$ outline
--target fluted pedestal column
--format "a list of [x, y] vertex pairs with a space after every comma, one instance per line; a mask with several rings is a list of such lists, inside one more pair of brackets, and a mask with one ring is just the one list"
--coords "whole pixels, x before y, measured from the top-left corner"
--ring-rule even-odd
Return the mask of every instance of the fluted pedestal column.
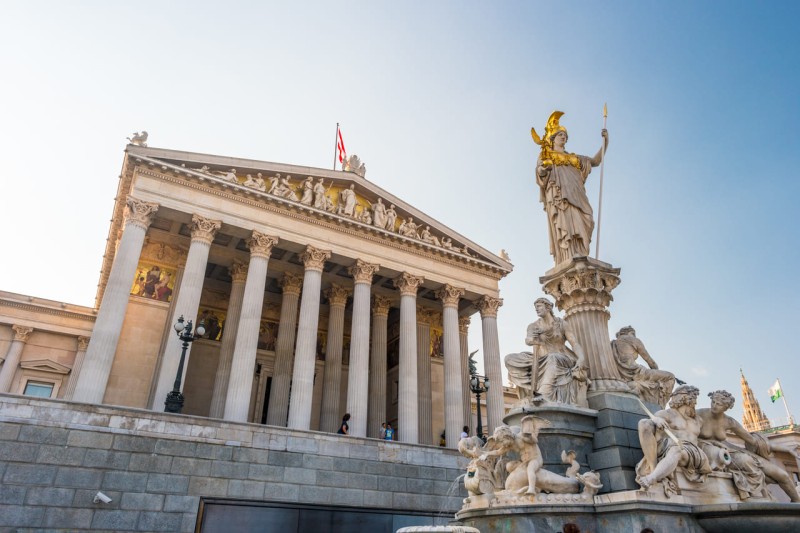
[[294, 429], [309, 430], [310, 426], [313, 392], [313, 382], [315, 367], [315, 355], [318, 330], [320, 296], [322, 271], [325, 261], [330, 258], [331, 252], [320, 250], [309, 245], [301, 256], [305, 269], [298, 327], [294, 366], [292, 377], [292, 385], [288, 421], [288, 427]]
[[269, 400], [266, 424], [285, 427], [287, 423], [291, 378], [294, 356], [294, 350], [300, 293], [303, 279], [287, 272], [283, 276], [281, 283], [283, 294], [275, 352], [275, 362]]
[[372, 312], [372, 328], [370, 362], [369, 385], [368, 428], [368, 436], [372, 438], [380, 438], [381, 423], [386, 422], [387, 384], [387, 339], [388, 317], [391, 299], [376, 294], [373, 299]]
[[329, 303], [329, 314], [326, 351], [323, 378], [323, 393], [321, 410], [320, 431], [337, 432], [343, 415], [340, 411], [340, 396], [342, 368], [343, 331], [346, 302], [350, 294], [350, 290], [333, 283], [325, 293]]
[[419, 443], [433, 445], [434, 441], [432, 421], [432, 406], [431, 347], [431, 323], [435, 314], [432, 310], [422, 307], [417, 307], [417, 355], [419, 434]]
[[459, 336], [460, 361], [461, 369], [461, 376], [463, 419], [463, 424], [470, 427], [470, 431], [474, 433], [477, 427], [472, 424], [471, 391], [469, 385], [470, 377], [468, 363], [469, 354], [468, 337], [468, 330], [471, 319], [469, 316], [458, 316]]
[[278, 242], [278, 238], [253, 231], [249, 244], [251, 253], [236, 335], [236, 340], [230, 368], [230, 378], [225, 401], [224, 419], [242, 422], [248, 421], [248, 415], [251, 399], [259, 333], [263, 306], [268, 263], [272, 248]]
[[70, 377], [65, 391], [62, 397], [67, 400], [71, 400], [74, 394], [83, 363], [90, 339], [90, 337], [82, 336], [77, 337], [77, 349], [75, 359], [70, 373]]
[[212, 418], [220, 418], [224, 417], [224, 411], [231, 370], [232, 359], [237, 337], [237, 331], [242, 308], [242, 304], [248, 270], [247, 266], [235, 261], [229, 270], [232, 280], [232, 285], [227, 313], [225, 320], [225, 329], [221, 343], [220, 352], [215, 378], [209, 415]]
[[369, 389], [369, 345], [370, 323], [370, 297], [373, 274], [378, 271], [380, 265], [368, 263], [359, 259], [348, 270], [354, 279], [353, 310], [352, 314], [350, 351], [347, 398], [347, 410], [351, 415], [349, 433], [354, 436], [366, 438]]
[[91, 403], [102, 403], [117, 347], [129, 299], [131, 285], [142, 249], [146, 232], [158, 208], [158, 204], [140, 201], [128, 196], [127, 201], [125, 226], [108, 279], [79, 377], [72, 397], [76, 401]]
[[482, 318], [482, 331], [484, 372], [490, 383], [489, 389], [486, 393], [487, 415], [487, 431], [490, 436], [498, 426], [502, 425], [505, 411], [502, 382], [501, 365], [501, 358], [499, 348], [499, 339], [497, 325], [497, 311], [504, 301], [500, 298], [483, 296], [477, 303]]
[[408, 443], [419, 443], [417, 346], [416, 335], [416, 300], [417, 290], [424, 279], [408, 273], [404, 273], [393, 281], [395, 285], [401, 292], [400, 320], [399, 359], [398, 423], [398, 440]]
[[452, 448], [457, 446], [464, 423], [463, 416], [463, 398], [461, 378], [461, 361], [458, 322], [458, 301], [464, 293], [464, 289], [454, 287], [446, 284], [436, 292], [437, 297], [441, 299], [443, 303], [444, 379], [446, 446]]
[[14, 339], [11, 344], [5, 357], [0, 373], [0, 392], [9, 392], [12, 382], [20, 361], [22, 350], [30, 335], [33, 331], [32, 327], [13, 325], [12, 328], [14, 332]]
[[[196, 320], [203, 285], [210, 247], [216, 232], [221, 226], [221, 222], [209, 219], [195, 214], [192, 218], [191, 242], [179, 291], [176, 297], [171, 323], [175, 323], [180, 316], [184, 316], [188, 320]], [[176, 375], [182, 350], [182, 342], [174, 341], [167, 341], [165, 348], [159, 375], [153, 398], [153, 409], [159, 411], [164, 410], [164, 402], [168, 393], [172, 390]], [[186, 351], [181, 383], [181, 390], [185, 384], [185, 378], [189, 363], [191, 348], [191, 343]], [[167, 335], [171, 336], [172, 332], [168, 330]]]
[[620, 270], [607, 263], [587, 257], [575, 257], [568, 263], [553, 269], [540, 278], [544, 292], [554, 298], [557, 307], [565, 313], [565, 319], [575, 333], [586, 355], [591, 382], [589, 393], [608, 392], [630, 392], [629, 388], [622, 379], [612, 353], [608, 328], [609, 313], [608, 306], [613, 299], [611, 292], [620, 282], [619, 274]]

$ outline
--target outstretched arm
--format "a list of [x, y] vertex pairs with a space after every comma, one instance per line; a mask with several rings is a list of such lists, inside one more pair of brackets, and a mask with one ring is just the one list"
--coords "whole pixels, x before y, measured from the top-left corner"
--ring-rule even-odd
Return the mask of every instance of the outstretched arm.
[[644, 345], [641, 341], [637, 339], [636, 346], [638, 354], [645, 360], [651, 369], [659, 369], [657, 364], [646, 349]]
[[591, 160], [591, 165], [594, 167], [599, 166], [602, 161], [603, 154], [604, 148], [607, 152], [609, 142], [609, 138], [607, 129], [603, 129], [601, 133], [602, 137], [603, 137], [604, 147], [601, 147], [595, 155]]

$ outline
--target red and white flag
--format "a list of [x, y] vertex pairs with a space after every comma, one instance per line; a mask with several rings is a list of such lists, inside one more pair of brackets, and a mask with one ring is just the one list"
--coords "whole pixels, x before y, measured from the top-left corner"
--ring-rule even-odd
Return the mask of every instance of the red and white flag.
[[337, 130], [338, 136], [337, 146], [338, 154], [339, 163], [343, 163], [346, 157], [346, 151], [342, 136], [340, 128]]

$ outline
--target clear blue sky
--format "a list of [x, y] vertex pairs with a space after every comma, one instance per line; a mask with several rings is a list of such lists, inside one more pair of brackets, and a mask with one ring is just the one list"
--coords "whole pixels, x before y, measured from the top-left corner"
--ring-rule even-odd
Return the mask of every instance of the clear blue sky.
[[[531, 126], [541, 128], [552, 110], [562, 109], [571, 151], [592, 155], [599, 146], [603, 103], [608, 101], [610, 144], [605, 171], [601, 259], [622, 268], [622, 281], [611, 307], [611, 332], [632, 323], [660, 365], [707, 392], [724, 387], [739, 396], [739, 367], [743, 369], [770, 418], [784, 417], [782, 406], [770, 404], [766, 390], [779, 375], [795, 415], [800, 417], [800, 360], [797, 344], [800, 289], [797, 210], [800, 118], [798, 5], [794, 2], [402, 2], [228, 2], [11, 2], [5, 2], [0, 25], [0, 167], [3, 173], [0, 218], [4, 231], [0, 289], [92, 306], [126, 135], [144, 128], [150, 132], [150, 145], [330, 168], [336, 121], [341, 122], [347, 148], [365, 161], [369, 179], [493, 251], [508, 249], [516, 270], [501, 282], [500, 352], [521, 351], [534, 299], [542, 295], [537, 278], [551, 266], [546, 225], [533, 175], [537, 151], [528, 134]], [[599, 171], [589, 176], [588, 191], [596, 212]], [[478, 315], [471, 328], [471, 349], [481, 347]]]

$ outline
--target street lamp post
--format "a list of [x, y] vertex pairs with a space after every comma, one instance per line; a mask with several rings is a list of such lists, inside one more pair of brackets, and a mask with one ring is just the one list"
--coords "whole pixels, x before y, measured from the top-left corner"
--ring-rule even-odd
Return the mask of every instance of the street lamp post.
[[476, 434], [486, 442], [486, 439], [483, 434], [483, 430], [481, 408], [481, 395], [487, 392], [490, 387], [490, 380], [486, 376], [478, 375], [476, 364], [473, 358], [477, 351], [477, 350], [469, 355], [469, 372], [471, 376], [470, 381], [470, 390], [476, 395], [477, 411], [477, 423]]
[[[190, 343], [196, 340], [192, 331], [193, 327], [191, 319], [184, 324], [184, 317], [181, 315], [178, 320], [173, 326], [179, 338], [183, 342], [182, 350], [176, 375], [172, 391], [168, 392], [165, 402], [165, 412], [174, 413], [181, 413], [184, 403], [184, 397], [181, 391], [181, 383], [186, 353]], [[205, 332], [202, 320], [194, 332], [201, 337]]]

